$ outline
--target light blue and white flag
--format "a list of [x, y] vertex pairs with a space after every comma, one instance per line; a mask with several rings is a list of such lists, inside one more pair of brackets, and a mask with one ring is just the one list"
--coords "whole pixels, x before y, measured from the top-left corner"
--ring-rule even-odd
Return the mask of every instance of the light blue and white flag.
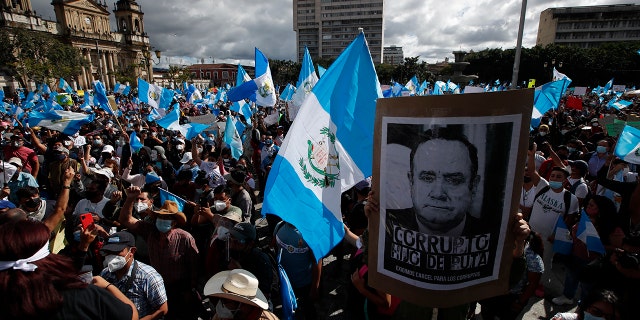
[[157, 120], [156, 121], [157, 124], [162, 127], [168, 130], [180, 131], [181, 129], [179, 121], [180, 119], [180, 112], [179, 108], [176, 104], [171, 112], [168, 112], [164, 117]]
[[202, 101], [203, 97], [199, 89], [197, 88], [196, 88], [194, 84], [190, 84], [188, 87], [187, 94], [187, 101], [192, 104], [196, 103], [196, 101]]
[[160, 192], [159, 193], [160, 197], [160, 201], [163, 205], [166, 200], [170, 200], [176, 202], [177, 205], [180, 212], [183, 212], [185, 204], [186, 204], [186, 200], [185, 200], [170, 192], [162, 188], [159, 188]]
[[187, 123], [180, 126], [180, 130], [183, 135], [189, 140], [195, 138], [199, 134], [205, 130], [211, 125], [209, 124], [203, 124], [197, 123], [191, 122], [193, 123]]
[[130, 136], [130, 141], [129, 141], [131, 149], [136, 152], [138, 152], [143, 146], [143, 145], [140, 140], [137, 136], [135, 131], [133, 131]]
[[319, 78], [322, 77], [327, 70], [327, 69], [320, 65], [316, 66], [318, 67], [318, 76]]
[[632, 104], [632, 101], [622, 100], [615, 98], [614, 98], [610, 100], [607, 106], [611, 108], [616, 108], [614, 109], [620, 110], [626, 108]]
[[444, 93], [447, 89], [447, 85], [445, 82], [441, 81], [436, 81], [434, 84], [433, 91], [432, 95], [443, 95]]
[[94, 97], [93, 95], [86, 92], [84, 96], [84, 101], [81, 107], [83, 109], [89, 107], [90, 110], [91, 108], [91, 106], [95, 106]]
[[110, 106], [108, 100], [105, 87], [104, 86], [100, 81], [94, 81], [94, 103], [95, 103], [101, 108], [109, 113], [109, 114], [114, 115], [113, 111]]
[[60, 78], [59, 84], [59, 88], [63, 90], [67, 93], [70, 94], [74, 93], [74, 91], [72, 87], [62, 78]]
[[236, 82], [236, 86], [240, 86], [242, 83], [246, 82], [251, 81], [251, 78], [250, 77], [244, 69], [241, 64], [238, 64], [238, 69]]
[[417, 89], [419, 85], [419, 80], [418, 82], [417, 76], [414, 75], [410, 80], [406, 83], [405, 88], [409, 91], [410, 95], [416, 95]]
[[428, 84], [430, 83], [425, 80], [424, 79], [420, 86], [417, 90], [416, 94], [422, 96], [427, 95], [428, 93]]
[[248, 124], [251, 125], [251, 116], [252, 114], [250, 105], [244, 100], [240, 100], [235, 102], [230, 106], [230, 110], [238, 113], [243, 115]]
[[[160, 99], [158, 105], [159, 109], [168, 109], [172, 102], [174, 97], [175, 93], [172, 89], [162, 88], [161, 93]], [[161, 113], [162, 115], [162, 112], [158, 112]]]
[[376, 101], [382, 94], [371, 56], [363, 33], [361, 33], [342, 53], [319, 81], [305, 101], [285, 140], [274, 162], [266, 184], [262, 214], [275, 214], [298, 228], [318, 261], [343, 239], [344, 229], [340, 207], [341, 193], [372, 174], [374, 125]]
[[531, 123], [532, 127], [536, 127], [539, 125], [541, 117], [550, 109], [556, 109], [562, 97], [571, 81], [567, 77], [560, 80], [547, 83], [537, 88], [534, 93], [534, 107], [532, 113], [532, 119]]
[[94, 118], [94, 114], [86, 114], [67, 111], [56, 110], [52, 110], [47, 112], [30, 112], [29, 115], [28, 123], [30, 127], [41, 126], [52, 130], [59, 131], [67, 135], [72, 135], [79, 131], [82, 125], [92, 122]]
[[148, 83], [142, 79], [138, 78], [138, 96], [141, 102], [144, 102], [155, 108], [159, 108], [159, 102], [162, 95], [162, 88], [156, 85]]
[[232, 157], [237, 160], [243, 154], [243, 150], [242, 141], [237, 129], [235, 121], [231, 115], [227, 115], [227, 120], [223, 140], [229, 147], [231, 151]]
[[553, 251], [560, 254], [567, 255], [571, 254], [573, 245], [573, 241], [571, 236], [570, 231], [564, 221], [563, 216], [559, 216], [556, 224], [555, 231], [555, 235], [553, 243]]
[[296, 90], [292, 97], [289, 107], [291, 121], [295, 118], [304, 100], [310, 93], [313, 88], [318, 81], [318, 77], [316, 74], [312, 60], [308, 49], [305, 45], [305, 51], [299, 76], [296, 86]]
[[572, 81], [569, 77], [564, 74], [559, 72], [554, 66], [553, 69], [553, 81], [561, 80], [562, 79], [566, 78], [570, 81]]
[[274, 106], [276, 102], [275, 88], [269, 66], [268, 60], [257, 47], [255, 49], [255, 65], [256, 75], [260, 74], [261, 75], [252, 80], [244, 83], [230, 90], [227, 94], [229, 100], [233, 102], [248, 98], [255, 94], [256, 103], [261, 106], [270, 107]]
[[640, 164], [640, 129], [635, 128], [630, 126], [625, 126], [618, 139], [614, 153], [617, 157], [629, 163]]
[[397, 82], [394, 81], [392, 87], [391, 85], [392, 97], [398, 97], [402, 96], [402, 92], [408, 91], [406, 87]]
[[603, 93], [605, 94], [609, 94], [611, 89], [612, 89], [613, 85], [614, 78], [611, 79], [611, 80], [607, 82], [603, 89]]
[[130, 91], [130, 86], [128, 85], [117, 83], [116, 83], [114, 87], [114, 93], [117, 93], [123, 95], [128, 95]]
[[597, 252], [601, 254], [605, 254], [605, 249], [601, 240], [595, 227], [588, 216], [584, 210], [583, 210], [578, 223], [577, 234], [577, 238], [581, 241], [586, 245], [588, 251]]
[[287, 85], [280, 96], [280, 100], [285, 101], [290, 101], [296, 89], [297, 88], [289, 83]]

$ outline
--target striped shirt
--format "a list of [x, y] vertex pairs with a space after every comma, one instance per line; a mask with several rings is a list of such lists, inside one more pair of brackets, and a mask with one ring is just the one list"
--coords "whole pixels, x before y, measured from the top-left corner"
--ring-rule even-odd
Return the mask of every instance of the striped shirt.
[[110, 273], [106, 267], [101, 273], [101, 276], [106, 280], [114, 285], [128, 297], [135, 305], [141, 318], [154, 312], [163, 304], [167, 301], [167, 297], [163, 279], [157, 271], [152, 267], [141, 262], [137, 261], [137, 269], [133, 283], [127, 291], [127, 287], [129, 280], [132, 275], [133, 268], [135, 263], [132, 263], [126, 275], [118, 280], [115, 273]]

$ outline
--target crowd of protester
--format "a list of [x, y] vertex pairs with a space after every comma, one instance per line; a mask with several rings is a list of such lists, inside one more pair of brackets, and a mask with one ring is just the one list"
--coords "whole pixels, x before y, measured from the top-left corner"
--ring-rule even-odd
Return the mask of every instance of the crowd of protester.
[[[71, 111], [95, 113], [95, 120], [69, 136], [44, 127], [28, 128], [11, 116], [5, 116], [0, 124], [2, 144], [0, 219], [0, 266], [1, 318], [22, 319], [64, 318], [117, 319], [196, 319], [215, 314], [218, 319], [275, 319], [280, 301], [278, 261], [286, 271], [298, 301], [297, 319], [315, 319], [318, 315], [323, 263], [318, 261], [296, 227], [270, 214], [264, 219], [257, 208], [263, 197], [266, 178], [286, 134], [288, 120], [265, 124], [265, 117], [286, 110], [281, 107], [258, 109], [247, 123], [243, 155], [236, 160], [218, 132], [206, 131], [191, 139], [147, 119], [152, 108], [116, 94], [120, 109], [116, 116], [98, 107], [81, 108], [82, 98], [75, 97]], [[540, 125], [533, 129], [517, 223], [513, 227], [516, 243], [510, 293], [478, 302], [484, 318], [514, 319], [520, 315], [534, 295], [550, 298], [557, 305], [581, 303], [576, 314], [558, 314], [553, 319], [587, 319], [586, 314], [606, 313], [604, 319], [631, 319], [638, 314], [640, 275], [640, 190], [637, 167], [613, 156], [617, 138], [607, 132], [602, 123], [609, 114], [623, 121], [639, 112], [637, 103], [621, 111], [608, 107], [595, 96], [585, 97], [582, 110], [560, 107], [545, 114]], [[346, 236], [338, 259], [349, 253], [350, 265], [347, 315], [349, 319], [409, 319], [430, 314], [433, 310], [410, 304], [367, 285], [367, 216], [379, 212], [368, 179], [344, 193], [342, 205]], [[606, 249], [606, 253], [593, 252], [576, 238], [580, 214], [588, 215]], [[220, 104], [213, 110], [176, 99], [185, 123], [190, 117], [212, 113], [220, 123], [230, 115], [229, 104]], [[554, 255], [553, 246], [557, 216], [562, 216], [574, 243], [570, 255]], [[474, 317], [476, 306], [466, 305], [437, 311], [440, 319], [464, 319]], [[563, 293], [550, 291], [552, 263], [562, 263], [567, 267]], [[176, 201], [160, 199], [164, 191], [187, 201], [181, 210]], [[136, 153], [129, 144], [134, 131], [143, 146]], [[556, 208], [540, 199], [555, 199]]]

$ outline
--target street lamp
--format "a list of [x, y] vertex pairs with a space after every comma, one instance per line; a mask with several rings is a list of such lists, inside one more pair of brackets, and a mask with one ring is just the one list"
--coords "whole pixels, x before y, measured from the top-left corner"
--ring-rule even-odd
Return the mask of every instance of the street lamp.
[[[543, 65], [545, 70], [549, 76], [549, 82], [553, 81], [553, 71], [556, 66], [556, 60], [554, 57], [549, 64], [549, 62], [545, 61]], [[558, 68], [562, 68], [563, 64], [563, 62], [561, 61], [557, 64]]]
[[150, 50], [143, 50], [142, 52], [144, 65], [147, 67], [147, 81], [152, 82], [152, 73], [151, 64], [160, 64], [161, 52], [160, 50], [154, 50], [155, 55], [158, 60], [157, 61], [152, 58]]

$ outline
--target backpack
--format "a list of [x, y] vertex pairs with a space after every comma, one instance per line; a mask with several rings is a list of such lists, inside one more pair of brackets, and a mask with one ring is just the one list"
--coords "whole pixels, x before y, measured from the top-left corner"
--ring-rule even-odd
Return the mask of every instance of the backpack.
[[[563, 190], [564, 194], [563, 196], [564, 201], [565, 215], [569, 213], [569, 210], [571, 202], [571, 196], [574, 194], [570, 192], [569, 191], [565, 189]], [[550, 186], [545, 186], [538, 192], [536, 194], [533, 201], [535, 205], [535, 203], [536, 199], [541, 195], [545, 193], [550, 190]]]
[[575, 193], [577, 189], [581, 184], [585, 184], [587, 187], [587, 193], [588, 195], [591, 194], [591, 191], [589, 186], [583, 178], [580, 178], [580, 179], [570, 186], [569, 191], [570, 193], [575, 195]]

